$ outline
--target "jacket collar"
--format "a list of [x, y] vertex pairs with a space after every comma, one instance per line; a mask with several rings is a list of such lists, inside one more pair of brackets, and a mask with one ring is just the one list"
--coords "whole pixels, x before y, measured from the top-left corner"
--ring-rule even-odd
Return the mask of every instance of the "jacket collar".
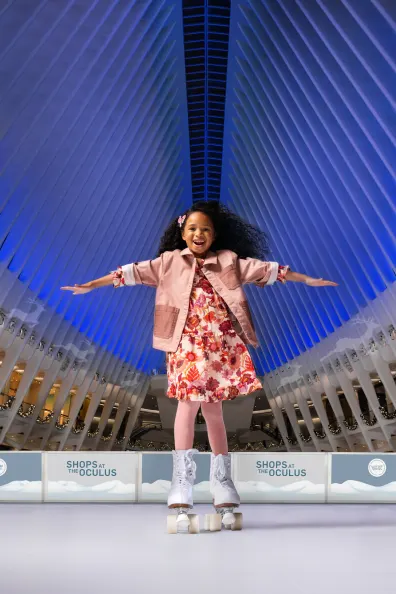
[[[208, 251], [207, 256], [205, 259], [205, 265], [216, 264], [218, 259], [216, 253], [214, 252]], [[181, 256], [194, 256], [188, 247], [185, 248], [185, 249], [180, 252]]]

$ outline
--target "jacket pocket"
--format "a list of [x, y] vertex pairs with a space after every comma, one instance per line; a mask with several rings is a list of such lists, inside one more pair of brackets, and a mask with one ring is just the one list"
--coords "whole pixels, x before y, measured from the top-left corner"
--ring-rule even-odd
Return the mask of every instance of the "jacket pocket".
[[219, 273], [219, 277], [221, 281], [227, 288], [231, 290], [235, 289], [239, 287], [241, 283], [238, 277], [237, 271], [235, 266], [232, 264], [224, 268], [224, 270]]
[[154, 324], [154, 334], [157, 338], [161, 338], [168, 339], [172, 337], [175, 329], [179, 312], [179, 309], [175, 307], [166, 305], [155, 305]]

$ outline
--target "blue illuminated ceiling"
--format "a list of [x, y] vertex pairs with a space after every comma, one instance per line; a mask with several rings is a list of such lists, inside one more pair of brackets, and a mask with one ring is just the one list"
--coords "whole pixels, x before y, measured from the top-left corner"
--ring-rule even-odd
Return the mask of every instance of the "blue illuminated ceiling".
[[[81, 297], [60, 291], [60, 287], [102, 277], [121, 264], [152, 258], [158, 249], [160, 235], [172, 219], [191, 204], [191, 185], [183, 42], [182, 8], [179, 0], [158, 0], [147, 2], [106, 0], [79, 2], [29, 2], [15, 0], [0, 9], [0, 172], [0, 272], [7, 268], [23, 286], [2, 287], [2, 306], [5, 311], [30, 311], [26, 291], [32, 291], [44, 308], [43, 324], [35, 330], [42, 332], [46, 344], [59, 339], [56, 324], [45, 319], [52, 311], [67, 320], [76, 333], [82, 334], [109, 354], [147, 372], [162, 365], [164, 354], [151, 348], [154, 291], [144, 287], [116, 290], [105, 288]], [[75, 340], [73, 333], [65, 342]], [[106, 367], [104, 360], [96, 365]]]
[[38, 297], [46, 316], [42, 332], [49, 344], [58, 330], [47, 321], [53, 311], [69, 322], [71, 328], [119, 359], [147, 372], [163, 368], [164, 356], [151, 348], [154, 291], [144, 287], [118, 290], [104, 289], [79, 299], [61, 292], [59, 287], [101, 277], [119, 265], [154, 257], [160, 236], [170, 221], [196, 200], [220, 200], [268, 233], [272, 251], [269, 257], [312, 275], [326, 277], [341, 283], [337, 289], [317, 289], [291, 284], [248, 291], [261, 345], [254, 355], [259, 373], [269, 371], [310, 349], [366, 307], [396, 279], [395, 216], [395, 17], [391, 2], [348, 0], [328, 2], [305, 0], [242, 1], [178, 0], [55, 2], [44, 0], [38, 3], [15, 0], [0, 8], [0, 270], [13, 274], [13, 286], [3, 285], [0, 307], [25, 309], [27, 289]]
[[[296, 271], [337, 281], [340, 287], [318, 289], [291, 283], [248, 292], [259, 334], [260, 347], [254, 354], [256, 366], [266, 371], [276, 368], [313, 347], [355, 315], [364, 326], [371, 317], [370, 303], [396, 280], [396, 119], [395, 112], [396, 68], [394, 3], [353, 0], [326, 2], [308, 0], [259, 2], [253, 0], [232, 4], [228, 69], [221, 201], [268, 233], [272, 250], [271, 259], [290, 265]], [[390, 305], [387, 318], [396, 319], [396, 304]]]

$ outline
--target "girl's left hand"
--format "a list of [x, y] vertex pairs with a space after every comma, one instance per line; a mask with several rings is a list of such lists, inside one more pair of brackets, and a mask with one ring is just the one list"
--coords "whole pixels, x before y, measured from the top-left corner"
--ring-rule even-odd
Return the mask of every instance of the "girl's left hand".
[[332, 282], [334, 281], [325, 280], [322, 278], [316, 279], [311, 277], [307, 279], [306, 278], [305, 284], [309, 286], [315, 287], [328, 286], [338, 286], [338, 283]]

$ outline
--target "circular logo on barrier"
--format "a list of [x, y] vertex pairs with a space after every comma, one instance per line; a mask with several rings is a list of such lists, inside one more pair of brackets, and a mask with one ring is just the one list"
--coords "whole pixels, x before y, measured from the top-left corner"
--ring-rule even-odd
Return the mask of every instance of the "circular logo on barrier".
[[4, 475], [6, 473], [7, 469], [7, 465], [5, 461], [6, 460], [0, 459], [0, 476]]
[[369, 462], [368, 469], [369, 472], [372, 476], [377, 478], [382, 477], [386, 472], [386, 468], [387, 470], [386, 464], [383, 460], [379, 459], [374, 459]]

